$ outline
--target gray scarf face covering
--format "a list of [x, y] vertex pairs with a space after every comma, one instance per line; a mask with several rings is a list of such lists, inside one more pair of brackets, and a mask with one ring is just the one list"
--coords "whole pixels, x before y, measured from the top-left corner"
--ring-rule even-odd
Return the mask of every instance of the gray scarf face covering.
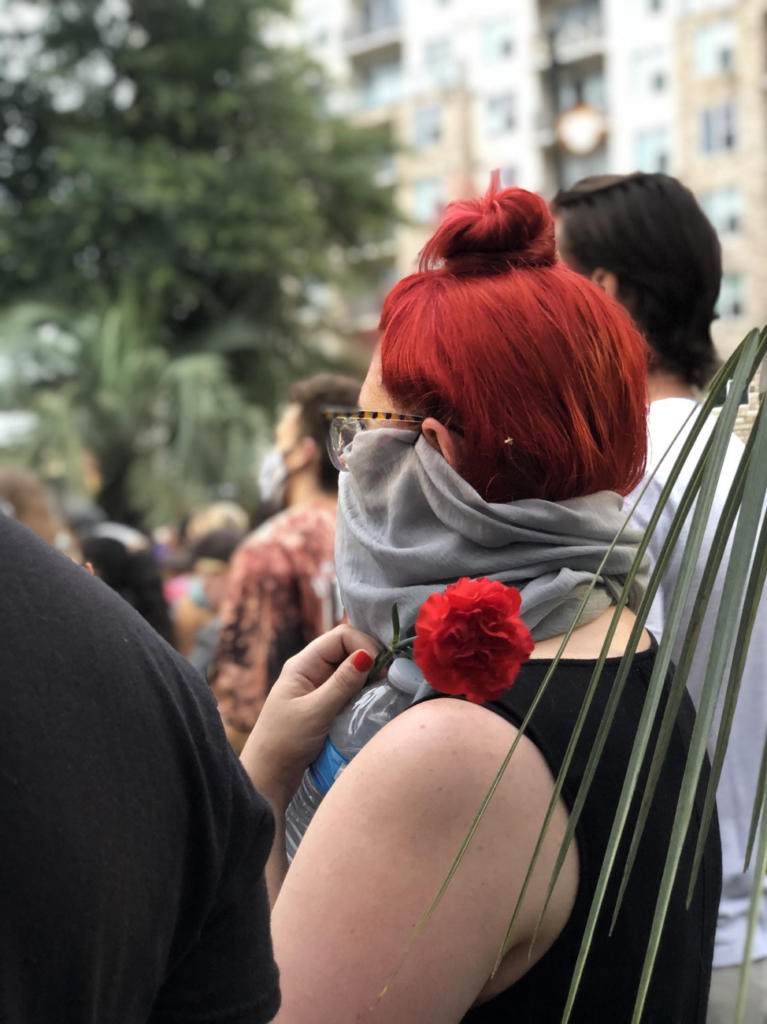
[[[563, 634], [569, 628], [587, 588], [624, 520], [621, 497], [611, 491], [560, 502], [532, 499], [503, 504], [489, 504], [420, 436], [414, 445], [411, 431], [380, 428], [359, 434], [347, 454], [348, 472], [340, 474], [336, 564], [342, 599], [352, 625], [387, 645], [392, 639], [391, 609], [397, 602], [403, 630], [411, 629], [424, 599], [462, 576], [485, 577], [518, 587], [522, 596], [521, 615], [536, 641]], [[642, 536], [629, 525], [607, 561], [580, 619], [582, 625], [598, 617], [618, 598]], [[635, 611], [647, 586], [648, 564], [644, 564], [633, 587], [628, 606]]]

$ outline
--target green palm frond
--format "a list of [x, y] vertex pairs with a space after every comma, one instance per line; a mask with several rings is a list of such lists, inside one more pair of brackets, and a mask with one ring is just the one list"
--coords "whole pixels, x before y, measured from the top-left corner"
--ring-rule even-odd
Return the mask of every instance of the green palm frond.
[[0, 340], [10, 368], [9, 391], [17, 406], [35, 412], [38, 426], [28, 445], [27, 462], [42, 469], [52, 460], [66, 465], [66, 474], [75, 485], [81, 474], [82, 453], [89, 450], [100, 459], [106, 486], [123, 473], [133, 508], [151, 508], [158, 518], [177, 516], [191, 505], [208, 499], [218, 482], [250, 487], [254, 442], [267, 431], [264, 414], [246, 402], [240, 389], [231, 381], [226, 356], [216, 353], [193, 353], [173, 358], [161, 342], [161, 329], [150, 310], [143, 309], [134, 295], [127, 291], [120, 301], [100, 311], [77, 316], [58, 308], [30, 302], [13, 308], [0, 319]]
[[[741, 606], [767, 489], [767, 418], [761, 416], [754, 445], [752, 465], [747, 473], [742, 503], [729, 560], [714, 635], [717, 641], [712, 644], [680, 795], [654, 920], [632, 1024], [639, 1022], [649, 984], [673, 886], [675, 882], [683, 845], [685, 841], [706, 752], [706, 747], [723, 678], [741, 614]], [[734, 392], [727, 398], [737, 404], [738, 394]], [[731, 429], [735, 418], [733, 413]]]
[[753, 952], [754, 935], [760, 914], [765, 877], [767, 870], [767, 793], [762, 786], [756, 797], [754, 805], [754, 818], [757, 823], [761, 816], [761, 825], [757, 857], [757, 864], [751, 884], [747, 934], [741, 970], [736, 1012], [733, 1024], [743, 1024]]

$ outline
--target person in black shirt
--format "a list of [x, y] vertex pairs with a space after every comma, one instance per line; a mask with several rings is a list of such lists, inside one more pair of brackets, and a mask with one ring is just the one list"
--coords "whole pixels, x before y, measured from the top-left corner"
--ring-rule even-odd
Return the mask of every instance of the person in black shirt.
[[0, 600], [3, 725], [0, 755], [0, 1018], [4, 1024], [266, 1024], [279, 1008], [278, 975], [272, 953], [264, 869], [274, 833], [273, 815], [232, 754], [207, 684], [119, 596], [8, 517], [0, 516]]

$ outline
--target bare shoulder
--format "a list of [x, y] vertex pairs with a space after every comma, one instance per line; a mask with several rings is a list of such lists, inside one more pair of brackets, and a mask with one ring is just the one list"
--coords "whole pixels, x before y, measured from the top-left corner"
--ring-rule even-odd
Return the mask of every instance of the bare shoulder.
[[[434, 1024], [460, 1020], [473, 1004], [512, 984], [530, 968], [529, 945], [567, 817], [565, 808], [558, 808], [498, 974], [489, 980], [522, 887], [555, 782], [540, 751], [510, 723], [487, 708], [452, 699], [438, 699], [413, 707], [388, 724], [352, 761], [322, 801], [298, 851], [276, 903], [272, 919], [275, 949], [284, 979], [281, 1023], [335, 1024], [340, 1020], [367, 1021], [375, 1004], [377, 1024], [399, 1024], [404, 1021]], [[494, 778], [517, 737], [516, 750], [458, 868], [418, 942], [413, 947], [384, 1003], [376, 1003], [383, 984], [444, 882]], [[542, 955], [564, 927], [577, 890], [577, 862], [570, 858], [541, 926], [536, 950]], [[339, 964], [354, 963], [354, 971], [339, 973]], [[473, 956], [464, 957], [467, 941]]]
[[[412, 758], [431, 761], [435, 758], [443, 758], [447, 764], [459, 762], [464, 768], [478, 759], [496, 759], [499, 752], [505, 754], [518, 735], [518, 729], [506, 719], [483, 706], [452, 698], [438, 698], [418, 704], [393, 720], [374, 740], [377, 745], [389, 752], [394, 748]], [[517, 771], [522, 769], [522, 765], [537, 748], [522, 736], [513, 760]]]
[[494, 799], [494, 813], [487, 812], [489, 818], [499, 815], [518, 832], [530, 820], [529, 809], [551, 798], [554, 781], [545, 759], [536, 746], [506, 719], [484, 707], [455, 699], [435, 699], [417, 705], [390, 722], [360, 753], [347, 771], [346, 785], [353, 783], [360, 791], [374, 783], [378, 801], [385, 798], [397, 803], [401, 817], [407, 819], [408, 808], [418, 813], [426, 808], [430, 816], [447, 815], [452, 822], [459, 818], [469, 822], [512, 747], [516, 745]]

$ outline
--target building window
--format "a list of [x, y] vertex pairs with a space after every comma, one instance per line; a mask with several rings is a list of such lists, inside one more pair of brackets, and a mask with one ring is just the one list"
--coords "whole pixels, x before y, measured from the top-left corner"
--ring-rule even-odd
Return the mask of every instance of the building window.
[[700, 196], [700, 204], [702, 208], [718, 234], [723, 235], [737, 233], [742, 229], [743, 206], [743, 196], [741, 190], [737, 185], [712, 191]]
[[359, 28], [364, 32], [375, 32], [391, 28], [399, 24], [399, 13], [397, 0], [364, 0], [359, 10]]
[[667, 73], [668, 61], [668, 52], [663, 48], [654, 48], [635, 52], [631, 58], [631, 71], [632, 89], [636, 95], [653, 95], [666, 91], [668, 79]]
[[697, 15], [711, 11], [735, 7], [740, 0], [682, 0], [680, 13], [685, 16]]
[[508, 59], [514, 55], [514, 44], [512, 24], [508, 18], [492, 22], [484, 26], [483, 33], [483, 48], [485, 61], [492, 63]]
[[441, 182], [437, 179], [418, 179], [414, 184], [413, 201], [413, 217], [418, 223], [431, 224], [436, 220], [440, 213], [443, 203]]
[[359, 105], [364, 108], [373, 108], [390, 105], [399, 101], [401, 97], [402, 75], [400, 62], [396, 60], [383, 62], [369, 66], [361, 77], [359, 95]]
[[638, 170], [648, 173], [668, 173], [669, 167], [669, 151], [670, 145], [668, 128], [660, 127], [639, 132], [636, 138], [636, 165]]
[[599, 0], [582, 0], [584, 1], [569, 4], [555, 5], [554, 21], [555, 43], [556, 47], [578, 46], [584, 44], [594, 43], [600, 40], [603, 34], [602, 8]]
[[442, 108], [440, 104], [432, 104], [416, 108], [414, 116], [414, 148], [419, 149], [424, 149], [440, 141], [442, 134]]
[[450, 38], [446, 37], [428, 41], [424, 46], [424, 66], [429, 77], [439, 84], [447, 83], [452, 67], [452, 51]]
[[492, 97], [487, 100], [486, 115], [487, 134], [491, 137], [496, 137], [512, 131], [516, 126], [516, 103], [514, 94], [505, 94], [500, 96]]
[[745, 290], [744, 276], [740, 273], [725, 273], [722, 279], [722, 283], [716, 310], [719, 316], [723, 318], [731, 318], [743, 315], [745, 308], [744, 294]]
[[694, 58], [696, 74], [700, 77], [709, 77], [732, 72], [734, 68], [737, 26], [734, 18], [728, 17], [704, 25], [697, 29], [694, 38]]
[[714, 154], [734, 150], [737, 142], [736, 133], [736, 108], [734, 102], [706, 109], [700, 113], [700, 150], [706, 154]]

